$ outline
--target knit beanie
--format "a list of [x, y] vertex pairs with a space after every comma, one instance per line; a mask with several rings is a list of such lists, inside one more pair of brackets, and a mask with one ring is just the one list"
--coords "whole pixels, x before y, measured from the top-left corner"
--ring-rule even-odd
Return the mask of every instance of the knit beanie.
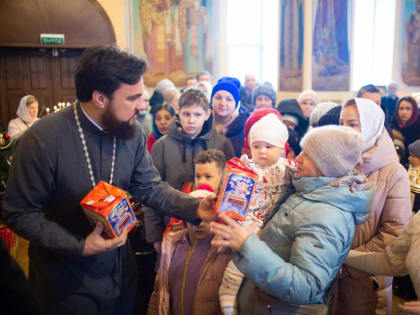
[[312, 90], [305, 90], [299, 95], [298, 99], [298, 103], [301, 104], [304, 100], [308, 99], [312, 100], [315, 104], [318, 104], [320, 101], [316, 93]]
[[317, 125], [317, 127], [325, 126], [330, 125], [339, 125], [340, 116], [342, 108], [342, 106], [336, 106], [329, 110], [322, 116], [319, 119]]
[[271, 113], [263, 117], [252, 126], [249, 132], [249, 143], [251, 146], [253, 142], [258, 141], [264, 141], [273, 145], [280, 148], [284, 148], [289, 136], [287, 128], [280, 120], [275, 114]]
[[420, 139], [408, 145], [408, 149], [410, 153], [417, 157], [420, 157]]
[[240, 96], [239, 90], [240, 88], [240, 82], [237, 78], [231, 77], [222, 77], [213, 88], [210, 99], [212, 100], [215, 93], [221, 90], [223, 90], [227, 91], [232, 94], [232, 95], [235, 100], [235, 104], [236, 102], [235, 108], [238, 107]]
[[331, 109], [338, 106], [339, 105], [334, 102], [329, 101], [325, 102], [322, 102], [317, 105], [316, 106], [313, 110], [310, 115], [310, 124], [312, 127], [316, 127], [319, 121], [319, 119]]
[[282, 116], [276, 109], [272, 108], [262, 108], [252, 112], [249, 117], [246, 121], [244, 127], [244, 142], [242, 150], [242, 154], [246, 154], [251, 157], [249, 142], [249, 132], [252, 126], [263, 117], [271, 113], [275, 114], [278, 118], [278, 119], [282, 120]]
[[253, 100], [253, 104], [256, 105], [256, 100], [257, 96], [261, 95], [265, 95], [271, 99], [272, 101], [272, 106], [274, 107], [276, 104], [276, 93], [271, 84], [272, 83], [266, 82], [261, 85], [256, 86], [253, 91], [253, 95], [252, 100]]
[[301, 141], [301, 146], [303, 150], [315, 164], [325, 177], [341, 177], [349, 173], [359, 162], [364, 145], [364, 142], [361, 134], [349, 127], [337, 126], [332, 125], [315, 128], [308, 132]]

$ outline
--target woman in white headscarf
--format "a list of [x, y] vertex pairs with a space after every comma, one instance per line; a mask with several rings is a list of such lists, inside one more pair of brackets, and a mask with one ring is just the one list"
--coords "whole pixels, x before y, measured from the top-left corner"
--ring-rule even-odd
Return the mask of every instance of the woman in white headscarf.
[[[395, 240], [411, 217], [411, 207], [409, 182], [407, 172], [400, 163], [392, 141], [384, 126], [385, 116], [381, 108], [369, 99], [355, 98], [346, 102], [341, 112], [340, 124], [351, 127], [361, 133], [364, 143], [364, 147], [361, 161], [357, 167], [365, 173], [373, 184], [376, 191], [370, 214], [370, 218], [361, 225], [357, 226], [352, 246], [352, 250], [367, 252], [382, 252], [386, 246]], [[390, 314], [392, 303], [392, 277], [375, 276], [344, 265], [339, 275], [332, 305], [332, 314]]]
[[39, 119], [37, 118], [38, 112], [38, 101], [34, 96], [30, 95], [25, 95], [20, 101], [17, 111], [17, 118], [10, 121], [8, 128], [8, 132], [11, 138], [17, 140], [31, 125]]

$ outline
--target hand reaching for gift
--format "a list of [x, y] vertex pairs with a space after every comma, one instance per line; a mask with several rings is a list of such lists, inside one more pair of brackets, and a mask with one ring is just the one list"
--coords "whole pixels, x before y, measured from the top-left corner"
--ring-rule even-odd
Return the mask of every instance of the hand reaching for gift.
[[213, 222], [210, 224], [211, 228], [211, 232], [218, 236], [213, 239], [211, 243], [213, 246], [220, 247], [229, 247], [233, 252], [239, 251], [242, 246], [248, 238], [250, 234], [254, 233], [256, 226], [254, 222], [250, 224], [250, 226], [246, 228], [240, 225], [235, 221], [223, 213], [218, 217], [227, 224], [216, 223], [218, 222]]

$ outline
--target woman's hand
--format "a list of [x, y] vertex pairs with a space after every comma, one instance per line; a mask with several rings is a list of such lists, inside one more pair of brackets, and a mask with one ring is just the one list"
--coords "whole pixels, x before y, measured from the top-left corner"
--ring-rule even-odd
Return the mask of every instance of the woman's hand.
[[407, 315], [411, 315], [411, 314], [415, 315], [420, 314], [420, 301], [413, 301], [409, 302], [405, 302], [404, 304], [399, 304], [398, 306], [399, 308], [402, 312], [402, 314]]
[[218, 236], [213, 239], [211, 243], [213, 246], [220, 247], [230, 247], [233, 252], [239, 251], [242, 246], [249, 236], [250, 234], [254, 233], [255, 228], [255, 224], [253, 223], [247, 228], [241, 226], [235, 221], [224, 214], [220, 214], [219, 218], [223, 220], [227, 225], [223, 224], [214, 222], [210, 223], [211, 228], [211, 232]]

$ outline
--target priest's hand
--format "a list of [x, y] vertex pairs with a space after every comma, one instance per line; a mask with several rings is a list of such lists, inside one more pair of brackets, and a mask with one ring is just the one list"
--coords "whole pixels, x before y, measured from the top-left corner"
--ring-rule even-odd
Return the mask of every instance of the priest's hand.
[[124, 229], [120, 236], [112, 239], [104, 239], [101, 235], [104, 229], [102, 222], [97, 222], [95, 229], [88, 235], [85, 241], [85, 245], [83, 251], [83, 256], [89, 256], [94, 255], [114, 249], [123, 245], [126, 243], [127, 236], [128, 232], [127, 229]]
[[215, 208], [217, 200], [217, 196], [213, 195], [209, 195], [204, 199], [202, 199], [197, 209], [197, 214], [200, 219], [206, 222], [209, 222], [215, 219], [217, 216], [216, 208]]

